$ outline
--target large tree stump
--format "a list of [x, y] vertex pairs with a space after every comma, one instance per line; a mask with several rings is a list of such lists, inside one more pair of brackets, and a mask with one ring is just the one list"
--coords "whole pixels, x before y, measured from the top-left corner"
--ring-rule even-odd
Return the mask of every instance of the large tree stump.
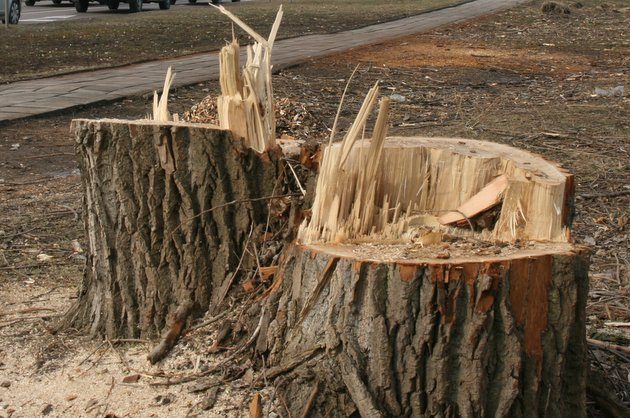
[[[568, 242], [572, 197], [572, 177], [540, 157], [502, 145], [466, 140], [440, 138], [390, 138], [380, 148], [373, 142], [350, 147], [342, 142], [325, 148], [311, 220], [300, 227], [300, 241], [285, 253], [267, 302], [267, 316], [257, 348], [269, 353], [267, 376], [282, 380], [275, 383], [292, 411], [310, 410], [311, 416], [359, 414], [364, 417], [391, 416], [489, 417], [520, 416], [585, 416], [586, 343], [585, 334], [588, 252]], [[447, 223], [461, 215], [463, 222]]]
[[67, 325], [110, 337], [155, 337], [167, 326], [168, 318], [180, 310], [179, 317], [191, 314], [198, 316], [217, 304], [225, 296], [237, 267], [250, 268], [256, 260], [243, 252], [249, 236], [253, 241], [261, 234], [268, 220], [268, 198], [274, 194], [278, 175], [278, 161], [281, 151], [276, 149], [259, 153], [246, 147], [228, 132], [211, 125], [175, 123], [163, 124], [149, 121], [75, 120], [72, 125], [83, 182], [85, 223], [88, 235], [87, 266], [78, 299], [66, 318]]

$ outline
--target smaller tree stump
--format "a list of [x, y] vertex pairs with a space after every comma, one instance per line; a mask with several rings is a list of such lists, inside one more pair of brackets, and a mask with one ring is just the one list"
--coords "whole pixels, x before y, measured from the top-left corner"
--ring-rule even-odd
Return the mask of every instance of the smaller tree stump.
[[268, 220], [269, 199], [276, 191], [282, 153], [278, 147], [259, 153], [248, 148], [229, 132], [212, 125], [177, 123], [161, 124], [153, 121], [75, 120], [72, 125], [83, 183], [85, 224], [88, 236], [87, 265], [78, 299], [66, 317], [63, 325], [88, 330], [92, 334], [111, 338], [156, 337], [168, 326], [169, 317], [182, 310], [193, 316], [199, 316], [224, 298], [238, 267], [246, 269], [255, 265], [255, 259], [243, 253], [248, 239], [254, 240], [261, 234]]

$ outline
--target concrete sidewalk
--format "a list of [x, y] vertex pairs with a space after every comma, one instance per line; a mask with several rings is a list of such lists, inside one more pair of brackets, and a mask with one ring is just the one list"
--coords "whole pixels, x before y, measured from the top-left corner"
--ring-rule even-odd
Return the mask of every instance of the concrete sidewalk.
[[[188, 85], [218, 78], [218, 52], [212, 52], [168, 60], [155, 61], [116, 68], [84, 72], [55, 77], [18, 82], [0, 86], [0, 121], [38, 115], [102, 101], [108, 101], [161, 89], [167, 69], [170, 65], [176, 73], [175, 86]], [[477, 0], [472, 2], [399, 20], [334, 34], [312, 35], [277, 41], [274, 46], [273, 64], [277, 68], [297, 63], [313, 57], [322, 56], [368, 44], [372, 44], [432, 29], [442, 25], [460, 22], [525, 3], [528, 0]]]

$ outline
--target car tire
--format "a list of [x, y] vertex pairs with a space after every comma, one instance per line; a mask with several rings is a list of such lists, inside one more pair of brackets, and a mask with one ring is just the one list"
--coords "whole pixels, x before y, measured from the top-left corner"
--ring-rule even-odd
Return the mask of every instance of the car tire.
[[118, 0], [110, 0], [107, 4], [108, 8], [111, 10], [118, 10], [120, 3], [120, 1]]
[[171, 4], [171, 0], [166, 0], [159, 2], [159, 8], [162, 10], [166, 10], [170, 9]]
[[34, 6], [36, 2], [35, 0], [26, 0], [25, 3], [28, 6]]
[[52, 3], [55, 5], [60, 5], [62, 0], [52, 0]]
[[144, 0], [129, 0], [129, 9], [131, 13], [141, 12], [142, 11], [143, 1]]
[[9, 6], [9, 10], [8, 23], [11, 24], [18, 24], [21, 13], [21, 7], [20, 0], [13, 0]]
[[171, 5], [177, 4], [176, 3], [177, 0], [170, 0]]
[[89, 0], [75, 0], [74, 3], [76, 11], [80, 13], [84, 13], [88, 10], [89, 4]]
[[196, 4], [197, 0], [188, 0], [189, 2], [189, 4]]

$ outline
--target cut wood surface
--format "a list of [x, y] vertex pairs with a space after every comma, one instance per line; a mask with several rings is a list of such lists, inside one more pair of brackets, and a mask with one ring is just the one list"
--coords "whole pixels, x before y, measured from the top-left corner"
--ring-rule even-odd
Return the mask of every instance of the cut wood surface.
[[247, 255], [241, 260], [248, 237], [254, 239], [261, 234], [268, 219], [268, 197], [273, 196], [278, 174], [279, 148], [257, 154], [228, 132], [211, 125], [177, 123], [163, 124], [154, 121], [74, 120], [73, 126], [83, 185], [85, 222], [88, 235], [87, 266], [78, 300], [66, 319], [68, 325], [112, 338], [127, 337], [155, 337], [168, 330], [167, 318], [185, 304], [192, 303], [192, 317], [197, 317], [222, 300], [238, 267], [249, 268], [255, 265], [254, 257]]
[[[413, 223], [434, 227], [438, 218], [444, 215], [447, 220], [456, 219], [452, 212], [463, 208], [463, 218], [474, 216], [501, 200], [497, 216], [484, 231], [476, 231], [475, 236], [481, 239], [506, 241], [527, 240], [565, 242], [570, 240], [570, 228], [573, 206], [573, 177], [555, 165], [534, 154], [501, 144], [457, 138], [392, 137], [385, 140], [373, 163], [372, 141], [358, 141], [348, 149], [347, 140], [327, 147], [323, 153], [312, 218], [300, 231], [300, 240], [305, 243], [326, 242], [341, 242], [370, 239], [374, 241], [400, 239]], [[369, 182], [364, 181], [366, 167], [378, 166]], [[463, 234], [469, 227], [467, 223], [458, 231]], [[370, 195], [359, 198], [363, 192]]]

